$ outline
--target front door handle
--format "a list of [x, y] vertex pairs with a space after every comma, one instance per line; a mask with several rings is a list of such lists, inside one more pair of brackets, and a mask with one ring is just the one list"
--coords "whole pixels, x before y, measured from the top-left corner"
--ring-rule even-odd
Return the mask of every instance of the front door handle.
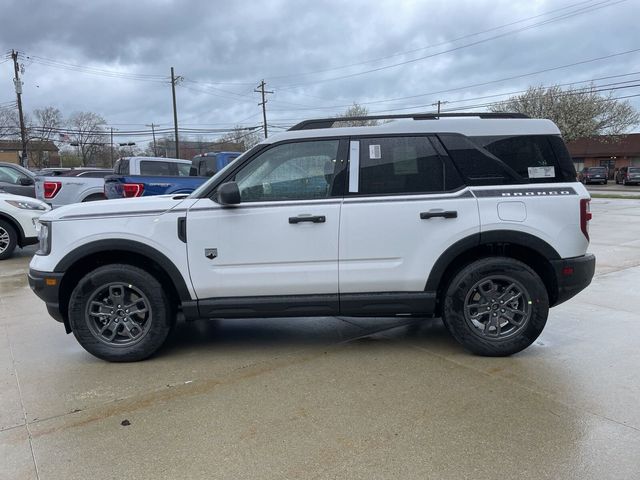
[[320, 216], [302, 215], [303, 216], [289, 217], [289, 224], [297, 224], [302, 222], [321, 223], [325, 223], [327, 218], [323, 215]]
[[430, 219], [436, 217], [441, 217], [447, 219], [453, 218], [457, 218], [458, 215], [457, 211], [430, 211], [426, 212], [420, 212], [420, 219]]

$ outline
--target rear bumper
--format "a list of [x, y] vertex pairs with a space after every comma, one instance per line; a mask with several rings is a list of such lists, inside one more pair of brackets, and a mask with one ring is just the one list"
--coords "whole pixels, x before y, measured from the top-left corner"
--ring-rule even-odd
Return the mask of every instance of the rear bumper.
[[584, 256], [551, 261], [552, 266], [556, 275], [558, 290], [558, 296], [554, 306], [562, 303], [571, 298], [584, 289], [591, 283], [595, 270], [595, 256], [591, 253]]
[[28, 275], [29, 284], [33, 292], [41, 299], [45, 302], [49, 314], [56, 320], [60, 322], [66, 322], [60, 310], [59, 301], [59, 287], [64, 273], [43, 272], [30, 269]]

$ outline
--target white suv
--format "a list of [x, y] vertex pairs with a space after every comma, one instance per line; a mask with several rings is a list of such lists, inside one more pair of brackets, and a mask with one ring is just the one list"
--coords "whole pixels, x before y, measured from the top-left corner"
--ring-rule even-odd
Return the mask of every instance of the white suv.
[[17, 246], [22, 247], [38, 243], [38, 218], [51, 208], [41, 201], [32, 198], [6, 193], [0, 191], [0, 261], [10, 257]]
[[453, 118], [429, 115], [393, 116], [390, 122], [376, 126], [331, 128], [337, 119], [308, 120], [248, 151], [190, 195], [149, 197], [67, 206], [44, 215], [41, 248], [31, 263], [29, 277], [32, 288], [47, 304], [49, 311], [91, 353], [106, 360], [129, 361], [147, 358], [165, 342], [179, 310], [187, 319], [346, 315], [351, 316], [440, 315], [453, 336], [469, 351], [482, 355], [507, 356], [528, 347], [542, 331], [550, 308], [568, 299], [591, 283], [596, 259], [586, 253], [588, 245], [589, 193], [576, 179], [575, 170], [556, 126], [551, 121], [506, 114], [477, 114]]

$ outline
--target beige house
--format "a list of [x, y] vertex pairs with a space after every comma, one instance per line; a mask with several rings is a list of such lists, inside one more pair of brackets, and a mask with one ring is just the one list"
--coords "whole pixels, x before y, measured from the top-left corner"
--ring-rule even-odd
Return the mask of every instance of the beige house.
[[[29, 160], [29, 168], [57, 167], [60, 166], [59, 149], [52, 141], [41, 141], [31, 140], [27, 146], [27, 152]], [[0, 162], [6, 162], [19, 164], [22, 147], [21, 141], [17, 140], [0, 140]]]

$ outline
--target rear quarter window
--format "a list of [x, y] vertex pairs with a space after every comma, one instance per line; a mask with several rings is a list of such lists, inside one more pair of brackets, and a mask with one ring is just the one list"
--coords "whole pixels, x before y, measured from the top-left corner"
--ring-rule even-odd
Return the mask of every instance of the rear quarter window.
[[552, 135], [528, 135], [524, 136], [493, 136], [469, 137], [473, 143], [486, 150], [516, 172], [521, 179], [528, 183], [546, 183], [575, 181], [576, 172], [571, 158], [561, 137]]

